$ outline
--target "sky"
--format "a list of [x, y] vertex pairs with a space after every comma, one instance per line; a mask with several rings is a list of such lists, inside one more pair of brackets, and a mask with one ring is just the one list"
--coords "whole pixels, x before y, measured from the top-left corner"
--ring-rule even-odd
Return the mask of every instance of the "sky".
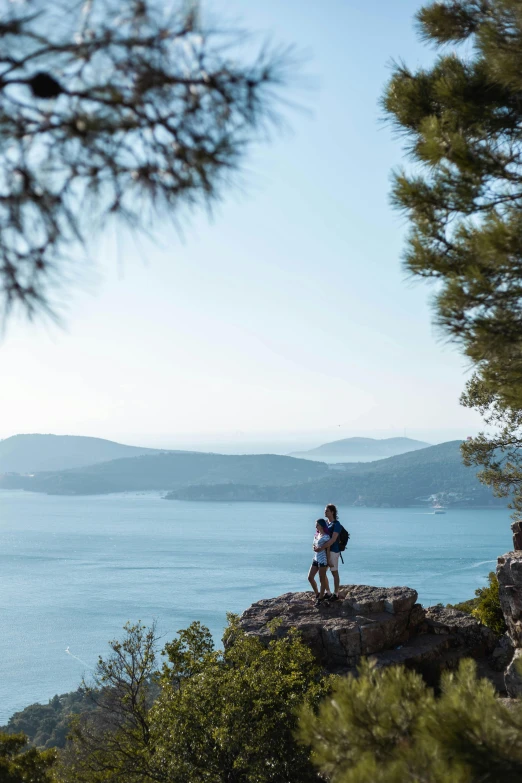
[[227, 191], [212, 215], [195, 213], [178, 233], [167, 220], [155, 226], [153, 240], [137, 239], [116, 225], [98, 238], [91, 251], [92, 261], [81, 273], [82, 284], [73, 289], [63, 310], [63, 325], [12, 319], [0, 343], [0, 439], [17, 433], [40, 432], [97, 436], [139, 445], [231, 451], [285, 450], [356, 435], [383, 437], [405, 435], [435, 443], [477, 433], [480, 417], [457, 402], [470, 371], [466, 360], [433, 329], [430, 286], [409, 280], [400, 264], [406, 220], [391, 209], [389, 195], [392, 169], [405, 161], [401, 144], [384, 121], [378, 102], [393, 60], [404, 59], [412, 68], [429, 63], [435, 54], [418, 40], [412, 21], [418, 2], [376, 0], [203, 0], [203, 18], [236, 24], [255, 33], [252, 50], [265, 40], [294, 45], [304, 61], [285, 94], [284, 127], [250, 152], [237, 186]]

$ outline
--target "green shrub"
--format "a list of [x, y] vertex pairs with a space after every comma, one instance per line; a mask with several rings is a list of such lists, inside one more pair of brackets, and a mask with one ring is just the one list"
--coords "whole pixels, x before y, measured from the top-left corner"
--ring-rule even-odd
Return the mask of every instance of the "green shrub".
[[331, 696], [323, 700], [317, 712], [309, 705], [301, 709], [299, 735], [302, 742], [312, 747], [312, 759], [328, 783], [514, 783], [522, 780], [522, 704], [518, 701], [508, 707], [497, 697], [491, 682], [477, 679], [475, 661], [463, 660], [457, 673], [444, 673], [442, 680], [442, 694], [437, 698], [418, 675], [401, 667], [378, 669], [366, 660], [362, 663], [357, 677], [336, 678]]
[[506, 630], [506, 625], [499, 598], [499, 587], [498, 580], [494, 572], [490, 572], [488, 577], [489, 585], [475, 591], [478, 601], [476, 607], [472, 610], [471, 614], [481, 622], [499, 635], [503, 634]]
[[28, 748], [26, 735], [22, 733], [16, 734], [7, 734], [0, 731], [0, 783], [50, 783], [54, 780], [51, 770], [55, 763], [57, 753], [52, 749], [41, 752], [34, 748]]
[[[310, 751], [295, 739], [299, 707], [305, 702], [316, 708], [328, 691], [329, 677], [324, 677], [310, 649], [295, 630], [264, 645], [257, 637], [245, 635], [234, 616], [230, 616], [223, 650], [215, 650], [210, 631], [199, 623], [193, 623], [163, 649], [166, 660], [161, 672], [156, 670], [155, 631], [140, 625], [127, 625], [124, 640], [111, 642], [112, 654], [106, 659], [100, 659], [95, 675], [101, 709], [82, 714], [73, 725], [70, 742], [61, 754], [57, 778], [62, 783], [319, 783], [318, 773], [310, 760]], [[148, 697], [151, 681], [156, 684], [157, 695], [151, 705]]]
[[469, 614], [473, 616], [498, 635], [502, 635], [506, 630], [506, 625], [499, 598], [499, 587], [497, 578], [495, 572], [490, 572], [488, 576], [489, 585], [475, 590], [476, 597], [460, 603], [454, 604], [447, 604], [447, 608], [453, 608]]

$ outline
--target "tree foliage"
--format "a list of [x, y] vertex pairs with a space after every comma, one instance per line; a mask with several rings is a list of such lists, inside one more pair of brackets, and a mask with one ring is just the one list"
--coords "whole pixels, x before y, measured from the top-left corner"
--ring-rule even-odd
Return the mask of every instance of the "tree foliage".
[[458, 673], [448, 673], [443, 676], [443, 692], [437, 699], [416, 673], [397, 667], [378, 670], [367, 662], [362, 665], [358, 677], [337, 678], [331, 697], [324, 700], [317, 713], [307, 707], [302, 710], [300, 725], [301, 742], [312, 745], [314, 762], [330, 783], [483, 783], [514, 783], [522, 778], [522, 704], [506, 707], [496, 696], [489, 681], [477, 679], [474, 661], [462, 661]]
[[[0, 737], [0, 780], [9, 783], [30, 780], [39, 783], [199, 783], [319, 783], [323, 778], [335, 783], [513, 783], [522, 779], [522, 701], [506, 706], [488, 681], [477, 679], [475, 662], [462, 660], [458, 672], [443, 674], [441, 695], [435, 695], [418, 674], [400, 667], [379, 668], [363, 659], [357, 677], [325, 677], [297, 631], [264, 644], [243, 632], [236, 617], [230, 616], [224, 639], [224, 650], [216, 650], [207, 628], [195, 622], [164, 647], [164, 664], [157, 670], [156, 632], [139, 624], [126, 626], [124, 640], [111, 642], [111, 655], [99, 661], [93, 691], [99, 707], [80, 716], [56, 768], [51, 753], [23, 752], [24, 736]], [[14, 772], [35, 768], [34, 777], [1, 777], [8, 764]]]
[[61, 756], [58, 771], [59, 780], [74, 783], [114, 780], [140, 783], [148, 779], [151, 750], [151, 731], [149, 713], [154, 695], [154, 681], [156, 669], [156, 647], [158, 640], [154, 626], [148, 629], [140, 623], [133, 624], [127, 623], [123, 641], [115, 640], [110, 642], [111, 654], [105, 659], [100, 656], [91, 686], [84, 684], [96, 705], [96, 710], [83, 713], [73, 720], [70, 735], [71, 741]]
[[26, 748], [27, 738], [23, 733], [15, 734], [7, 734], [0, 732], [0, 783], [52, 783], [51, 771], [56, 759], [56, 752], [52, 750], [39, 751], [34, 748]]
[[393, 201], [410, 217], [411, 229], [406, 255], [406, 267], [415, 274], [437, 280], [440, 286], [436, 301], [438, 319], [448, 332], [462, 343], [467, 354], [507, 400], [522, 401], [519, 382], [522, 376], [522, 267], [521, 212], [522, 186], [521, 151], [522, 131], [519, 97], [522, 80], [519, 64], [522, 47], [522, 20], [518, 0], [465, 0], [461, 2], [431, 3], [417, 14], [422, 36], [439, 47], [468, 40], [473, 54], [467, 48], [460, 57], [457, 50], [440, 55], [431, 69], [412, 72], [404, 65], [396, 67], [383, 99], [387, 113], [406, 138], [412, 157], [424, 166], [422, 172], [396, 174]]
[[88, 692], [84, 688], [80, 688], [75, 691], [55, 696], [46, 704], [35, 703], [12, 715], [6, 726], [0, 728], [0, 732], [4, 731], [9, 734], [25, 733], [29, 745], [42, 749], [55, 748], [61, 748], [65, 746], [71, 719], [76, 715], [95, 708], [95, 703]]
[[477, 409], [483, 416], [486, 423], [492, 427], [492, 432], [487, 435], [483, 433], [464, 442], [461, 447], [465, 465], [479, 465], [483, 468], [478, 475], [481, 480], [491, 486], [497, 497], [508, 497], [512, 500], [509, 505], [514, 509], [513, 517], [517, 520], [522, 520], [522, 407], [516, 407], [506, 404], [495, 392], [490, 389], [486, 381], [475, 376], [468, 383], [462, 398], [462, 403], [468, 407]]
[[476, 367], [476, 375], [463, 400], [469, 406], [489, 409], [494, 417], [500, 412], [506, 427], [487, 449], [485, 436], [466, 446], [465, 456], [469, 463], [484, 465], [483, 480], [499, 489], [499, 468], [489, 471], [498, 451], [511, 447], [514, 421], [522, 409], [522, 113], [519, 97], [522, 84], [522, 17], [519, 0], [450, 0], [430, 3], [420, 10], [417, 19], [422, 37], [441, 51], [432, 67], [412, 72], [404, 63], [396, 66], [382, 100], [388, 116], [405, 139], [409, 152], [420, 168], [396, 173], [393, 192], [393, 203], [408, 215], [411, 227], [405, 255], [406, 267], [412, 274], [437, 281], [435, 304], [437, 321], [451, 338], [457, 341]]
[[247, 146], [274, 118], [274, 88], [281, 84], [288, 61], [285, 53], [265, 50], [248, 63], [237, 52], [242, 37], [202, 27], [195, 2], [173, 5], [155, 0], [84, 0], [68, 3], [0, 1], [0, 154], [2, 165], [0, 180], [0, 290], [8, 307], [20, 302], [30, 315], [49, 304], [48, 297], [64, 275], [74, 247], [83, 244], [92, 231], [114, 215], [132, 227], [145, 226], [153, 215], [176, 216], [182, 207], [214, 202], [240, 163]]
[[478, 588], [475, 592], [476, 597], [478, 598], [477, 605], [473, 608], [472, 613], [478, 620], [499, 635], [503, 634], [506, 630], [506, 625], [499, 598], [499, 584], [495, 572], [490, 572], [488, 576], [488, 585], [482, 588]]
[[315, 783], [319, 778], [309, 759], [309, 751], [296, 741], [297, 711], [304, 702], [316, 706], [328, 687], [311, 653], [295, 632], [264, 647], [258, 639], [244, 634], [234, 617], [230, 617], [223, 652], [215, 649], [208, 629], [197, 622], [180, 632], [177, 639], [164, 647], [165, 661], [160, 672], [155, 669], [155, 632], [140, 626], [127, 626], [124, 642], [111, 642], [112, 654], [107, 660], [100, 660], [95, 680], [100, 711], [83, 714], [73, 730], [70, 743], [61, 759], [57, 778], [64, 783], [101, 783], [105, 781], [129, 781], [169, 783], [275, 783]]

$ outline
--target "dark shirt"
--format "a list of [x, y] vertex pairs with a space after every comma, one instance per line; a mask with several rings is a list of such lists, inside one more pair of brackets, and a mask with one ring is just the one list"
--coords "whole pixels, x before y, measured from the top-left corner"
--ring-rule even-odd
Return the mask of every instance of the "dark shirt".
[[335, 532], [339, 535], [335, 542], [331, 545], [330, 550], [332, 552], [340, 552], [339, 545], [339, 537], [341, 530], [341, 525], [339, 521], [335, 521], [328, 524], [328, 531], [331, 538]]

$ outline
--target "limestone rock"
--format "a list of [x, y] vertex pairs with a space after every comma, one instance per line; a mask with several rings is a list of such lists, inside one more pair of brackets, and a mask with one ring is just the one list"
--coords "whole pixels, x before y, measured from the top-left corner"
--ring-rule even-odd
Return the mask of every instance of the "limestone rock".
[[487, 657], [495, 647], [497, 639], [494, 633], [483, 625], [475, 618], [461, 611], [436, 605], [425, 610], [424, 622], [418, 627], [418, 632], [401, 647], [390, 651], [385, 651], [374, 656], [378, 666], [400, 664], [418, 671], [430, 685], [438, 686], [441, 672], [451, 670], [456, 670], [461, 660], [468, 657], [474, 658], [478, 662], [481, 671], [480, 675], [493, 681], [497, 690], [504, 690], [503, 678], [499, 673], [492, 670]]
[[417, 592], [409, 587], [380, 588], [363, 585], [341, 586], [339, 593], [340, 600], [315, 606], [313, 592], [290, 593], [257, 602], [244, 612], [240, 620], [242, 628], [267, 643], [272, 639], [284, 635], [293, 627], [298, 630], [317, 658], [328, 671], [341, 673], [354, 670], [362, 656], [372, 657], [378, 667], [401, 664], [419, 671], [430, 684], [437, 685], [442, 671], [456, 669], [462, 657], [474, 657], [478, 662], [482, 676], [488, 676], [499, 690], [503, 690], [503, 675], [491, 668], [489, 658], [497, 642], [496, 635], [473, 617], [460, 611], [439, 606], [425, 610], [416, 602]]
[[491, 664], [494, 669], [498, 671], [504, 671], [511, 662], [514, 654], [514, 647], [511, 639], [507, 633], [504, 633], [500, 638], [491, 656]]
[[402, 645], [392, 650], [386, 650], [371, 656], [378, 668], [391, 665], [401, 665], [418, 670], [424, 670], [425, 664], [440, 660], [441, 656], [450, 648], [450, 641], [448, 636], [423, 634], [415, 636]]
[[360, 612], [380, 612], [385, 611], [395, 615], [404, 612], [409, 612], [415, 604], [418, 596], [416, 591], [407, 587], [393, 587], [389, 588], [360, 585], [348, 585], [340, 588], [339, 594], [345, 604]]
[[522, 649], [516, 649], [514, 653], [513, 658], [506, 670], [504, 678], [506, 690], [509, 697], [516, 698], [522, 696], [522, 677], [518, 670], [519, 667], [522, 668]]
[[522, 551], [514, 551], [499, 557], [497, 563], [497, 576], [499, 583], [499, 597], [509, 634], [515, 647], [522, 647]]
[[[358, 585], [341, 587], [339, 592], [340, 600], [315, 606], [312, 592], [288, 593], [277, 598], [259, 601], [246, 610], [241, 617], [241, 625], [245, 631], [267, 641], [271, 638], [284, 634], [291, 628], [297, 628], [318, 659], [328, 668], [349, 667], [356, 665], [360, 655], [368, 655], [398, 646], [408, 640], [424, 618], [424, 611], [416, 604], [417, 592], [411, 588], [401, 587], [385, 588]], [[274, 628], [271, 622], [277, 618], [280, 623]]]
[[511, 524], [511, 528], [513, 536], [513, 548], [515, 551], [522, 550], [522, 521], [516, 521]]
[[497, 643], [497, 637], [493, 631], [480, 623], [477, 619], [470, 615], [455, 609], [441, 606], [434, 606], [426, 610], [426, 622], [429, 633], [450, 635], [450, 647], [466, 648], [466, 653], [469, 657], [478, 658], [492, 653]]

